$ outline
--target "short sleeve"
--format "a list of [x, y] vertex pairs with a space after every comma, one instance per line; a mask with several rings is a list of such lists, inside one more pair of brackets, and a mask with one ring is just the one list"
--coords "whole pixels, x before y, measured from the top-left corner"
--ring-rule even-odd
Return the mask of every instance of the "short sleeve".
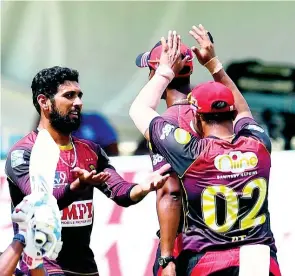
[[172, 169], [181, 177], [187, 169], [195, 160], [198, 156], [202, 150], [200, 146], [199, 139], [195, 137], [192, 137], [190, 133], [185, 130], [180, 128], [176, 125], [172, 124], [161, 117], [157, 117], [153, 119], [150, 125], [149, 132], [150, 139], [153, 150], [156, 150], [159, 154], [165, 158], [167, 162], [171, 165]]
[[234, 130], [236, 135], [238, 136], [251, 137], [261, 142], [265, 146], [269, 153], [271, 153], [271, 142], [269, 137], [265, 130], [253, 119], [248, 117], [244, 117], [239, 120], [235, 125]]

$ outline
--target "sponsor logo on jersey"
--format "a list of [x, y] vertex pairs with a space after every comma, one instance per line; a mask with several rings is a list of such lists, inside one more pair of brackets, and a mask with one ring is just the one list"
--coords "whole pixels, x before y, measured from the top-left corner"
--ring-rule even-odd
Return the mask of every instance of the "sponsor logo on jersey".
[[93, 171], [91, 170], [96, 170], [96, 169], [95, 165], [91, 164], [90, 163], [89, 167], [90, 170]]
[[219, 155], [215, 158], [214, 163], [215, 167], [220, 171], [225, 172], [233, 172], [231, 173], [243, 172], [246, 170], [254, 169], [258, 163], [258, 159], [255, 153], [251, 152], [247, 152], [243, 153], [239, 151], [234, 151], [236, 152], [230, 152], [229, 154]]
[[164, 157], [159, 154], [155, 154], [153, 155], [152, 156], [152, 160], [153, 166], [154, 166], [163, 161], [164, 159]]
[[93, 216], [93, 201], [91, 200], [85, 200], [83, 201], [77, 201], [73, 203], [69, 206], [61, 211], [62, 216], [61, 220], [62, 224], [62, 227], [77, 227], [90, 225], [92, 224]]
[[166, 138], [175, 127], [173, 125], [167, 124], [163, 127], [162, 131], [162, 135], [161, 133], [160, 139], [163, 140]]
[[55, 187], [61, 185], [59, 186], [63, 186], [67, 184], [68, 183], [67, 176], [66, 172], [62, 171], [56, 171], [55, 174], [54, 185]]
[[191, 139], [191, 137], [190, 133], [183, 129], [179, 128], [177, 128], [174, 133], [174, 137], [176, 141], [180, 144], [184, 145], [189, 143]]
[[26, 151], [22, 150], [15, 150], [11, 152], [11, 167], [14, 168], [18, 166], [26, 163], [24, 159], [24, 152]]

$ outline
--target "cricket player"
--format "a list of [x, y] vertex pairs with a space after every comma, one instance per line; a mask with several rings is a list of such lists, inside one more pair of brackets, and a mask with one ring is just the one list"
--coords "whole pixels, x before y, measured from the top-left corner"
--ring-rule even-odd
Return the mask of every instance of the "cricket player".
[[[175, 270], [175, 266], [173, 262], [167, 263], [161, 263], [161, 256], [173, 254], [174, 257], [177, 257], [181, 249], [182, 210], [181, 197], [181, 189], [178, 177], [175, 172], [171, 172], [169, 178], [161, 189], [157, 189], [157, 212], [161, 227], [157, 234], [160, 238], [160, 243], [157, 252], [154, 264], [153, 271], [154, 276], [160, 275], [163, 268], [166, 270]], [[193, 135], [198, 135], [196, 131], [190, 126], [193, 118], [189, 103], [186, 96], [191, 92], [190, 81], [190, 77], [193, 71], [193, 55], [190, 48], [183, 44], [181, 46], [181, 54], [184, 56], [189, 55], [190, 59], [185, 65], [183, 69], [176, 75], [163, 94], [162, 99], [166, 100], [167, 109], [162, 115], [166, 120], [179, 125], [188, 131]], [[141, 68], [149, 68], [149, 80], [153, 77], [158, 66], [162, 50], [161, 42], [158, 42], [149, 52], [145, 52], [139, 55], [136, 59], [136, 65]], [[157, 153], [153, 153], [150, 143], [149, 149], [154, 172], [167, 163], [164, 157]], [[174, 239], [174, 248], [172, 246]], [[176, 217], [175, 213], [179, 214]], [[177, 233], [177, 238], [175, 238]]]
[[[245, 100], [238, 89], [230, 89], [219, 82], [209, 82], [198, 85], [192, 90], [191, 99], [192, 111], [194, 115], [194, 126], [201, 135], [201, 139], [193, 136], [185, 130], [161, 117], [155, 110], [165, 89], [172, 80], [177, 72], [181, 70], [189, 57], [181, 58], [180, 49], [181, 38], [175, 33], [170, 31], [168, 35], [168, 44], [164, 38], [161, 39], [163, 49], [155, 75], [141, 91], [130, 108], [130, 115], [138, 128], [158, 151], [171, 165], [181, 179], [185, 194], [185, 216], [182, 243], [183, 248], [177, 259], [177, 272], [170, 271], [164, 276], [187, 275], [238, 275], [240, 250], [243, 246], [257, 244], [264, 245], [270, 248], [269, 261], [269, 269], [270, 275], [281, 275], [276, 257], [276, 248], [274, 238], [270, 228], [270, 218], [267, 201], [268, 183], [271, 161], [270, 157], [271, 145], [269, 138], [265, 132], [255, 121]], [[222, 65], [216, 56], [205, 29], [201, 25], [191, 31], [201, 47], [200, 51], [195, 46], [193, 49], [199, 59], [203, 57], [204, 66], [210, 71], [213, 76], [223, 70]], [[202, 54], [205, 48], [207, 61]], [[173, 256], [166, 256], [173, 261]], [[205, 38], [206, 42], [200, 43]]]
[[[72, 136], [71, 132], [77, 130], [81, 122], [82, 99], [83, 92], [80, 87], [78, 77], [78, 71], [68, 68], [57, 66], [41, 70], [34, 78], [31, 86], [34, 106], [40, 115], [39, 128], [31, 132], [13, 146], [8, 155], [5, 168], [8, 180], [13, 207], [20, 203], [24, 196], [31, 193], [29, 173], [30, 153], [40, 129], [46, 129], [60, 148], [60, 158], [56, 170], [53, 192], [60, 210], [62, 210], [62, 238], [63, 246], [55, 262], [44, 257], [44, 265], [49, 275], [99, 275], [92, 250], [89, 246], [93, 223], [93, 189], [97, 188], [119, 205], [125, 207], [136, 204], [150, 192], [162, 186], [169, 175], [161, 176], [170, 166], [168, 165], [151, 174], [139, 184], [126, 182], [109, 163], [109, 159], [100, 146], [90, 141], [79, 139]], [[25, 273], [28, 269], [21, 261], [21, 268]], [[18, 226], [14, 225], [15, 235], [18, 231]], [[46, 162], [46, 155], [44, 159], [39, 162]]]

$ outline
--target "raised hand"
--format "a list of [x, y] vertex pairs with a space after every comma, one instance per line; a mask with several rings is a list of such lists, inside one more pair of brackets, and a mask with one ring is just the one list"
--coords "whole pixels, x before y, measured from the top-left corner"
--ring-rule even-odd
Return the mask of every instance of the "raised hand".
[[211, 40], [208, 32], [200, 23], [199, 26], [193, 26], [189, 33], [196, 41], [198, 46], [201, 48], [199, 50], [196, 46], [192, 47], [192, 50], [195, 54], [200, 64], [203, 65], [210, 61], [211, 59], [215, 57], [215, 52], [212, 38], [211, 36]]
[[173, 70], [174, 74], [178, 73], [184, 66], [187, 61], [191, 57], [187, 56], [182, 59], [181, 54], [181, 40], [180, 36], [175, 32], [177, 31], [170, 31], [168, 32], [168, 36], [167, 43], [165, 37], [161, 37], [162, 51], [160, 59], [160, 65], [162, 65], [167, 66]]

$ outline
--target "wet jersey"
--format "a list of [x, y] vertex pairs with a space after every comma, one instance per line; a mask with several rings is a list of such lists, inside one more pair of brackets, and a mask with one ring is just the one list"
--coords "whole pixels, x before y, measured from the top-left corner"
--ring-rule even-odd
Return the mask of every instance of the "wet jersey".
[[185, 191], [186, 203], [186, 212], [183, 233], [183, 249], [199, 252], [210, 250], [217, 250], [237, 247], [244, 244], [267, 244], [276, 252], [273, 235], [270, 228], [270, 215], [268, 209], [268, 186], [271, 163], [270, 153], [271, 149], [270, 139], [262, 128], [252, 118], [243, 118], [235, 124], [235, 138], [231, 143], [214, 137], [209, 137], [202, 139], [192, 136], [186, 131], [160, 117], [156, 117], [150, 124], [150, 137], [151, 143], [170, 164], [181, 180]]
[[[108, 197], [112, 199], [118, 204], [122, 206], [128, 206], [135, 203], [130, 198], [130, 192], [134, 185], [125, 181], [121, 178], [110, 164], [108, 158], [100, 146], [92, 142], [73, 137], [73, 141], [74, 147], [61, 147], [60, 156], [55, 175], [53, 194], [56, 198], [57, 202], [62, 214], [62, 236], [63, 246], [56, 261], [45, 259], [44, 265], [49, 274], [60, 273], [65, 272], [70, 275], [72, 274], [81, 275], [85, 274], [98, 275], [93, 253], [89, 246], [93, 223], [94, 210], [93, 207], [93, 186], [92, 186], [80, 193], [71, 191], [70, 184], [75, 180], [71, 165], [77, 160], [75, 166], [90, 171], [94, 169], [98, 172], [107, 171], [111, 173], [111, 178], [105, 183], [96, 187], [100, 190]], [[5, 170], [7, 175], [12, 203], [12, 209], [21, 202], [24, 196], [31, 193], [29, 171], [30, 157], [31, 151], [38, 133], [33, 131], [18, 142], [11, 150], [7, 158]], [[27, 268], [24, 263], [21, 263], [21, 270], [27, 273]], [[14, 223], [14, 232], [18, 233], [18, 227]], [[40, 160], [40, 162], [46, 162], [46, 156], [44, 156], [44, 160]]]

